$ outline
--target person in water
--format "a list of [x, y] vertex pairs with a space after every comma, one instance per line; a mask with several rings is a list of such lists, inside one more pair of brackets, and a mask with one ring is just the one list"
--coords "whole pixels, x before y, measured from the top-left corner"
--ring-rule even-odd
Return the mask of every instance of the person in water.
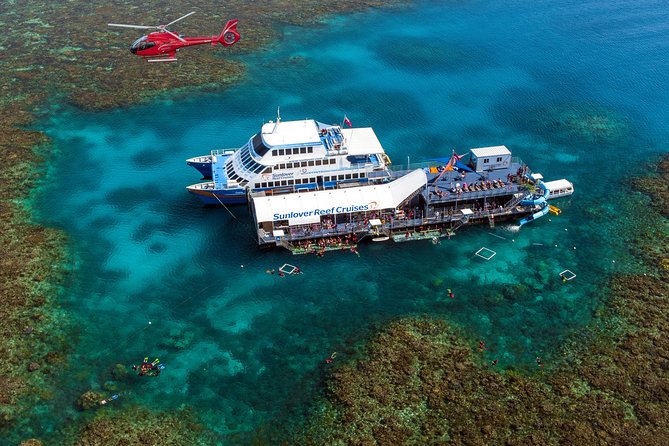
[[449, 289], [447, 290], [449, 298], [453, 299], [454, 298], [454, 294], [451, 289]]
[[145, 357], [141, 365], [139, 366], [133, 365], [131, 369], [138, 371], [138, 376], [158, 376], [160, 373], [163, 367], [158, 365], [160, 361], [157, 357], [152, 363], [148, 363], [148, 357]]
[[485, 343], [483, 341], [479, 341], [478, 349], [482, 352], [482, 351], [486, 350]]

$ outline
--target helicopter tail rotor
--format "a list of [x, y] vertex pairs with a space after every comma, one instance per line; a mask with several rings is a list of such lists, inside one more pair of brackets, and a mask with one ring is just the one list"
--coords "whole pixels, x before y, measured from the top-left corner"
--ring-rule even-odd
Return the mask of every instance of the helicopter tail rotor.
[[227, 22], [227, 23], [223, 30], [216, 40], [224, 46], [230, 46], [237, 42], [241, 38], [236, 28], [238, 23], [238, 19], [234, 19]]

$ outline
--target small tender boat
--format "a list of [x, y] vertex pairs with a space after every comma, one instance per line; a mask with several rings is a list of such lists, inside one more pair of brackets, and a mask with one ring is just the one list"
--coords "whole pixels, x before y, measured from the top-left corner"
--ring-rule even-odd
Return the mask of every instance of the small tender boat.
[[379, 236], [372, 239], [373, 242], [382, 242], [387, 241], [391, 238], [387, 236]]

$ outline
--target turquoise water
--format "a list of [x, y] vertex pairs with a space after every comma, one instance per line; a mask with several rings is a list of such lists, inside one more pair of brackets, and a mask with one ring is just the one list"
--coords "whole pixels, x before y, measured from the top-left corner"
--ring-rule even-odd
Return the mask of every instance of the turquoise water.
[[[473, 348], [484, 339], [490, 356], [508, 368], [532, 369], [537, 354], [550, 363], [561, 339], [588, 323], [605, 294], [601, 290], [612, 272], [635, 268], [626, 251], [619, 201], [626, 180], [664, 149], [667, 134], [669, 13], [661, 2], [561, 1], [543, 1], [424, 3], [405, 9], [336, 17], [316, 29], [287, 28], [283, 39], [267, 52], [242, 58], [249, 67], [248, 80], [231, 90], [102, 113], [86, 113], [56, 105], [42, 123], [60, 152], [34, 202], [40, 221], [65, 229], [71, 238], [75, 272], [61, 300], [80, 324], [72, 342], [72, 369], [62, 377], [62, 391], [21, 434], [42, 436], [61, 427], [66, 419], [80, 417], [71, 404], [83, 391], [103, 385], [114, 363], [134, 364], [145, 356], [160, 357], [167, 368], [158, 379], [133, 380], [120, 386], [126, 392], [118, 403], [136, 402], [167, 410], [189, 404], [222, 437], [249, 432], [280, 417], [298, 418], [320, 392], [324, 359], [336, 350], [344, 361], [357, 343], [382, 322], [408, 314], [430, 314], [457, 323], [471, 336]], [[200, 178], [183, 160], [216, 148], [239, 147], [268, 119], [274, 119], [279, 105], [283, 120], [310, 118], [335, 123], [347, 115], [355, 126], [372, 126], [395, 164], [415, 162], [475, 147], [504, 144], [549, 180], [566, 177], [575, 183], [576, 195], [556, 203], [564, 212], [558, 217], [546, 217], [516, 231], [513, 225], [462, 229], [451, 241], [364, 245], [359, 256], [336, 252], [321, 258], [292, 256], [286, 251], [259, 252], [246, 208], [204, 208], [184, 188]], [[263, 272], [287, 262], [299, 265], [305, 274], [281, 279]], [[498, 252], [489, 262], [473, 255], [482, 246]], [[557, 274], [568, 268], [578, 277], [563, 285]], [[446, 287], [456, 292], [453, 300], [446, 298]]]

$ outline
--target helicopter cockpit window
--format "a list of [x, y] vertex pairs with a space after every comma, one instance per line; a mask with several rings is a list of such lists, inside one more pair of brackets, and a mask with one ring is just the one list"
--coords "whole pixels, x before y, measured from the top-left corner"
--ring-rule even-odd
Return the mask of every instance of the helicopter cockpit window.
[[145, 50], [154, 46], [155, 46], [155, 42], [152, 42], [148, 40], [147, 36], [143, 36], [135, 41], [131, 46], [131, 52], [135, 54], [138, 50], [139, 51]]

